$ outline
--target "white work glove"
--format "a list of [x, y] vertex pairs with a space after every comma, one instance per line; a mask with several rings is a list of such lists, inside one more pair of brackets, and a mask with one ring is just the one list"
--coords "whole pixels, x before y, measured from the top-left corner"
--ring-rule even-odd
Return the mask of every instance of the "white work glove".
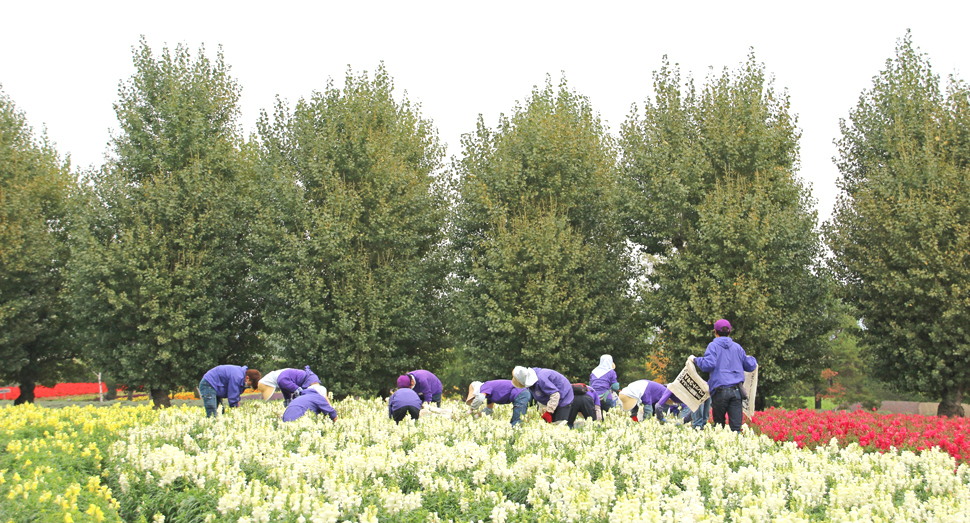
[[484, 407], [482, 410], [482, 412], [484, 415], [491, 416], [493, 415], [493, 409], [488, 407]]
[[295, 398], [301, 395], [303, 391], [303, 389], [302, 387], [298, 387], [298, 389], [294, 392], [293, 397]]

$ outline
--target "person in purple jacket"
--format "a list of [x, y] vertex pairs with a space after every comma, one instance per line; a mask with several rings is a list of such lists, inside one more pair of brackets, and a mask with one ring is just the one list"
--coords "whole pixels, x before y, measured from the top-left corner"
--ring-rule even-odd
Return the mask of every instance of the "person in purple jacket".
[[616, 367], [611, 355], [602, 355], [598, 366], [591, 371], [589, 386], [598, 396], [600, 400], [599, 405], [603, 412], [608, 412], [614, 405], [613, 403], [612, 392], [618, 392], [620, 388], [615, 370]]
[[574, 394], [572, 386], [568, 379], [554, 370], [541, 368], [530, 368], [518, 366], [513, 369], [512, 378], [513, 386], [520, 388], [528, 388], [533, 397], [543, 408], [542, 418], [548, 423], [565, 421], [571, 426], [569, 420]]
[[418, 394], [412, 390], [412, 380], [409, 376], [403, 375], [397, 379], [398, 389], [392, 394], [388, 400], [389, 412], [389, 417], [398, 423], [408, 415], [414, 420], [418, 420], [419, 418], [422, 405], [422, 401]]
[[532, 397], [528, 389], [515, 387], [511, 380], [491, 380], [483, 383], [478, 381], [472, 383], [469, 387], [469, 394], [466, 402], [474, 411], [484, 404], [483, 414], [491, 415], [495, 404], [512, 404], [513, 408], [511, 422], [511, 426], [516, 427], [521, 421], [521, 416], [525, 414]]
[[414, 370], [407, 374], [411, 380], [411, 387], [416, 394], [421, 398], [423, 403], [435, 403], [440, 409], [441, 403], [441, 397], [443, 389], [442, 384], [439, 378], [429, 371], [425, 370]]
[[261, 393], [264, 400], [268, 400], [274, 393], [276, 389], [280, 390], [283, 396], [284, 406], [288, 406], [291, 400], [313, 384], [319, 384], [320, 381], [317, 375], [311, 371], [309, 366], [305, 366], [304, 370], [289, 368], [274, 371], [269, 373], [259, 381], [258, 388]]
[[214, 417], [217, 413], [217, 409], [223, 398], [227, 398], [229, 407], [237, 407], [239, 403], [241, 394], [248, 388], [255, 388], [261, 377], [259, 370], [250, 370], [247, 366], [221, 365], [209, 370], [203, 377], [199, 385], [199, 391], [207, 417]]
[[600, 399], [588, 385], [581, 383], [573, 383], [574, 400], [572, 404], [568, 420], [570, 427], [575, 426], [577, 416], [582, 413], [583, 421], [602, 421], [602, 415]]
[[744, 373], [754, 371], [757, 367], [757, 360], [752, 356], [748, 356], [743, 348], [730, 338], [731, 326], [727, 319], [719, 319], [714, 323], [715, 339], [708, 345], [704, 357], [696, 358], [692, 356], [688, 358], [702, 371], [709, 373], [708, 383], [710, 392], [714, 424], [724, 426], [726, 413], [728, 417], [730, 429], [740, 433], [742, 421], [742, 385], [745, 378]]
[[[624, 410], [631, 412], [634, 421], [645, 420], [656, 413], [654, 405], [658, 403], [668, 390], [666, 386], [651, 380], [638, 380], [631, 383], [619, 392], [619, 397]], [[638, 408], [642, 404], [643, 418], [638, 417]]]
[[332, 421], [336, 421], [338, 416], [336, 411], [328, 401], [326, 388], [317, 383], [310, 385], [296, 398], [291, 401], [282, 415], [282, 421], [286, 422], [295, 420], [310, 412], [317, 414], [324, 413], [328, 415]]

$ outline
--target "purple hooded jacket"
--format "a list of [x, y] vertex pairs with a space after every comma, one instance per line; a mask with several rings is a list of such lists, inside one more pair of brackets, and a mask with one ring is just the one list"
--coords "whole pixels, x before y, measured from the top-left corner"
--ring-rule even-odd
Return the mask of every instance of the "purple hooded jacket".
[[282, 421], [286, 422], [295, 420], [301, 417], [308, 412], [312, 412], [316, 414], [325, 413], [334, 421], [337, 417], [337, 413], [326, 398], [314, 389], [307, 389], [298, 397], [291, 402], [283, 413]]
[[744, 383], [744, 372], [754, 371], [757, 366], [757, 360], [752, 356], [747, 356], [743, 348], [729, 337], [721, 336], [714, 339], [708, 346], [704, 356], [699, 358], [695, 358], [694, 362], [698, 369], [709, 373], [708, 385], [712, 394], [718, 388]]
[[307, 365], [304, 370], [292, 369], [286, 369], [280, 372], [277, 378], [277, 385], [283, 395], [284, 399], [291, 399], [294, 393], [300, 388], [307, 389], [311, 384], [320, 382], [320, 379], [310, 369]]
[[574, 394], [572, 388], [572, 384], [561, 374], [551, 369], [533, 368], [537, 375], [538, 380], [529, 389], [537, 403], [544, 405], [547, 404], [552, 394], [560, 392], [559, 407], [567, 406], [571, 404], [574, 398]]
[[234, 407], [238, 406], [242, 392], [246, 390], [246, 372], [249, 368], [245, 366], [225, 365], [220, 365], [210, 370], [204, 375], [203, 379], [215, 389], [217, 398], [227, 398], [230, 407]]
[[441, 394], [443, 390], [442, 384], [439, 378], [429, 371], [425, 370], [413, 370], [407, 374], [414, 379], [415, 383], [412, 390], [417, 393], [423, 402], [432, 402], [432, 397], [436, 394]]

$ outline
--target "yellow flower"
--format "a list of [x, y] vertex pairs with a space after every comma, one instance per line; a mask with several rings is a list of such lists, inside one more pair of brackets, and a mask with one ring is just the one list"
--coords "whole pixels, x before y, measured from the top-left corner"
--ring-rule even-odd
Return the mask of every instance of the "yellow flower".
[[93, 516], [97, 522], [104, 521], [105, 517], [103, 512], [96, 504], [91, 504], [86, 512], [86, 514]]
[[70, 512], [66, 512], [64, 518], [64, 523], [73, 523], [74, 520], [73, 519]]

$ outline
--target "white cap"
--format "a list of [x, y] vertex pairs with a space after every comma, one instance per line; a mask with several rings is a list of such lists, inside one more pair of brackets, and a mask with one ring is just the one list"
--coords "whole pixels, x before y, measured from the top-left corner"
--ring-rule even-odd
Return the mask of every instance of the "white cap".
[[516, 366], [513, 370], [512, 374], [513, 376], [513, 385], [517, 388], [525, 388], [530, 387], [536, 383], [538, 379], [537, 375], [534, 369], [520, 366]]

